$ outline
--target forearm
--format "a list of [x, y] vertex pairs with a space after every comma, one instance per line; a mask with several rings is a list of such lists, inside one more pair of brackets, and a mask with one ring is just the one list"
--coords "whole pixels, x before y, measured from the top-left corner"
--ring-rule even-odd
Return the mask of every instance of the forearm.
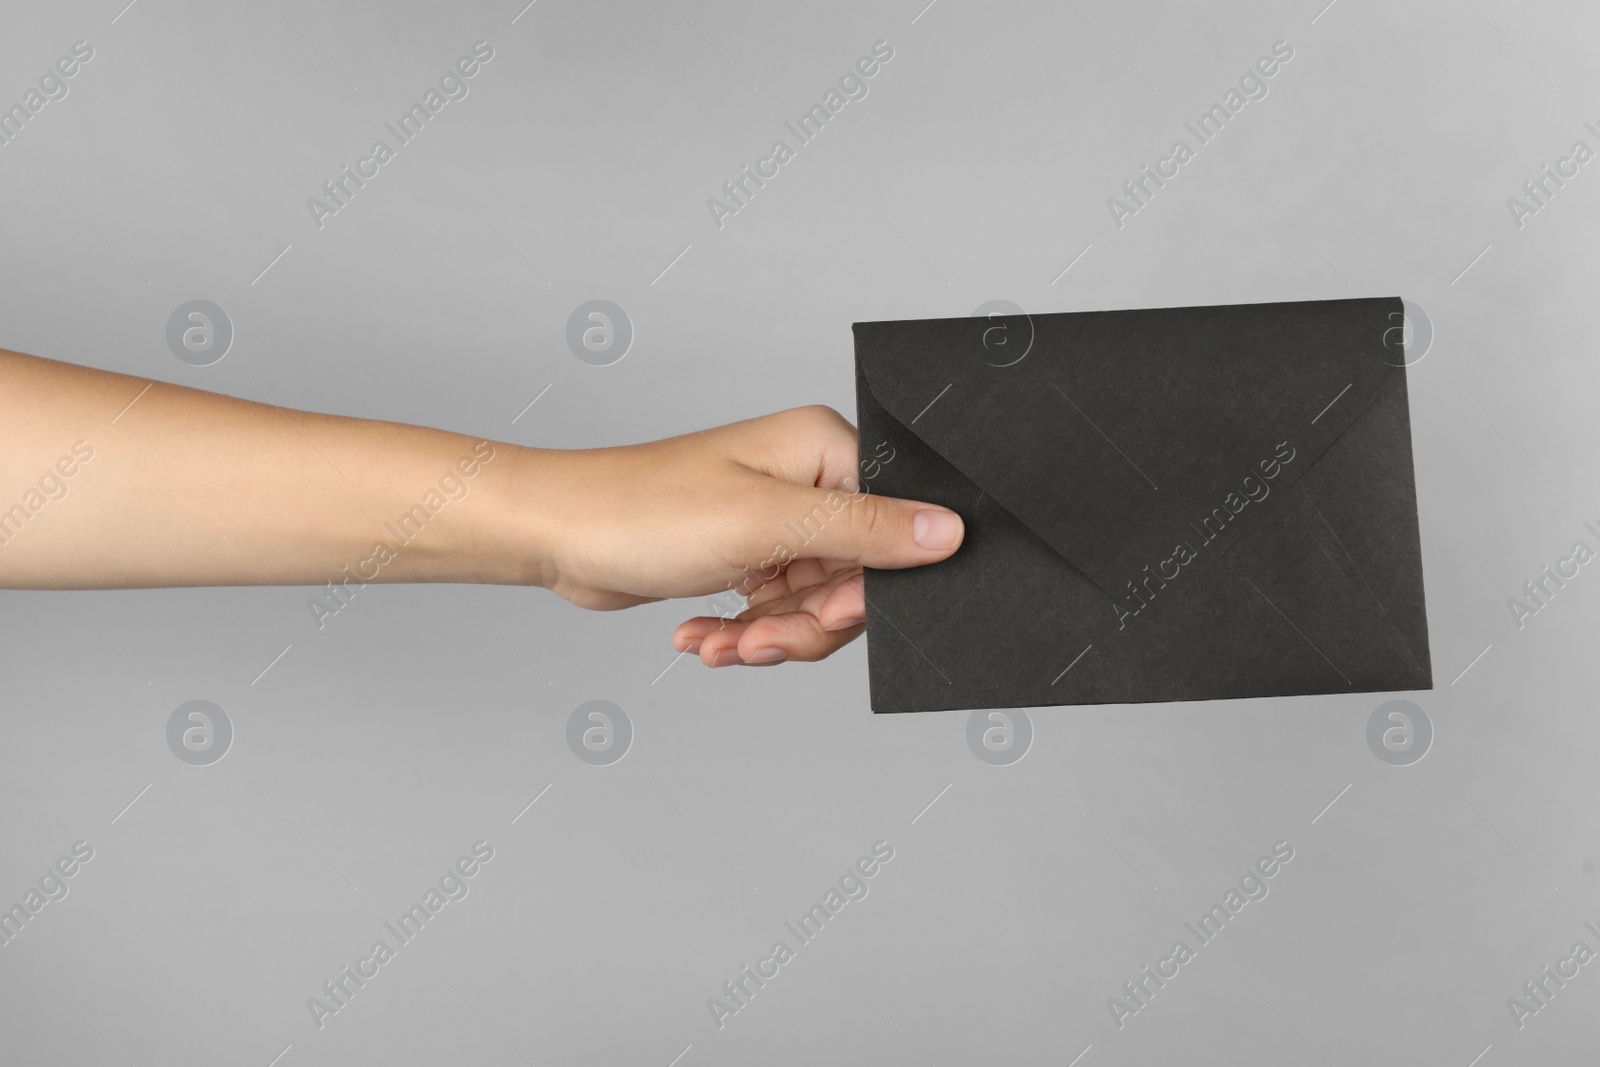
[[0, 585], [19, 589], [397, 581], [540, 583], [545, 566], [529, 479], [541, 456], [534, 450], [421, 427], [295, 411], [157, 382], [0, 351]]

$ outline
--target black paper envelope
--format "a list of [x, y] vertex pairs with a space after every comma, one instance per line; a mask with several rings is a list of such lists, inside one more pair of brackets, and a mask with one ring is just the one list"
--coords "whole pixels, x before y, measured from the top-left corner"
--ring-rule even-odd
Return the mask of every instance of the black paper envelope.
[[1432, 687], [1403, 352], [1403, 303], [1395, 298], [865, 323], [855, 324], [858, 414], [863, 453], [888, 456], [867, 484], [873, 492], [943, 504], [967, 521], [964, 546], [946, 563], [911, 570], [866, 572], [871, 707], [882, 712], [1183, 700], [1418, 689]]

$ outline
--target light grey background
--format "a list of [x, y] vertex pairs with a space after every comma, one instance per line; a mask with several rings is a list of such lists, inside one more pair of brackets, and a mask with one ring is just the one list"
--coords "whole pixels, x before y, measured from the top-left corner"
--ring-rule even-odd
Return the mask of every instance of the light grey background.
[[[1395, 768], [1368, 751], [1364, 728], [1384, 695], [1035, 710], [1033, 750], [1008, 768], [985, 765], [966, 748], [966, 714], [871, 716], [862, 642], [821, 664], [712, 672], [673, 657], [668, 634], [697, 604], [588, 615], [537, 589], [369, 586], [319, 633], [297, 588], [3, 594], [0, 900], [9, 905], [80, 838], [96, 856], [0, 955], [0, 1059], [15, 1064], [674, 1063], [1157, 1063], [1572, 1063], [1600, 1032], [1600, 964], [1588, 966], [1519, 1032], [1505, 1001], [1600, 922], [1594, 648], [1600, 581], [1588, 567], [1520, 631], [1505, 603], [1600, 519], [1593, 304], [1600, 163], [1591, 163], [1519, 230], [1505, 202], [1600, 120], [1594, 8], [1573, 2], [1006, 3], [744, 5], [723, 0], [424, 4], [94, 2], [6, 6], [0, 42], [0, 102], [10, 104], [79, 39], [96, 55], [0, 154], [0, 299], [7, 347], [291, 406], [419, 422], [516, 442], [568, 448], [649, 439], [814, 401], [853, 411], [851, 321], [965, 314], [991, 298], [1048, 311], [1401, 294], [1425, 308], [1438, 336], [1409, 379], [1436, 691], [1415, 695], [1437, 734], [1422, 762]], [[1296, 851], [1271, 888], [1119, 1031], [1106, 1004], [1279, 839]], [[304, 204], [479, 39], [496, 55], [427, 129], [319, 231]], [[871, 887], [719, 1031], [705, 1005], [879, 839], [896, 850]], [[896, 52], [857, 100], [721, 230], [704, 204], [881, 39]], [[305, 1004], [479, 838], [496, 859], [320, 1031]], [[1105, 202], [1281, 39], [1295, 58], [1137, 217], [1116, 228]], [[566, 350], [568, 314], [596, 297], [625, 307], [637, 333], [626, 359], [595, 368]], [[192, 368], [166, 348], [168, 314], [193, 298], [219, 303], [236, 330], [226, 359]], [[590, 767], [566, 747], [567, 715], [591, 698], [615, 701], [636, 729], [626, 759]], [[224, 707], [236, 733], [221, 762], [191, 767], [166, 748], [167, 716], [193, 698]]]

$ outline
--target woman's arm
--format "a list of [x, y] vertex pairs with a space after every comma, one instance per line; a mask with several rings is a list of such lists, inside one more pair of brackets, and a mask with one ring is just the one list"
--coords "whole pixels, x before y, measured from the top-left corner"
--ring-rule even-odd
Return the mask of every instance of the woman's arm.
[[409, 425], [303, 412], [0, 350], [0, 587], [30, 588], [453, 581], [547, 586], [583, 608], [616, 608], [663, 598], [740, 593], [752, 607], [735, 621], [707, 615], [679, 626], [676, 647], [697, 649], [708, 664], [821, 658], [857, 635], [864, 619], [859, 566], [907, 567], [943, 560], [961, 543], [961, 519], [946, 509], [864, 493], [854, 430], [829, 408], [802, 408], [643, 445], [576, 451], [535, 449]]

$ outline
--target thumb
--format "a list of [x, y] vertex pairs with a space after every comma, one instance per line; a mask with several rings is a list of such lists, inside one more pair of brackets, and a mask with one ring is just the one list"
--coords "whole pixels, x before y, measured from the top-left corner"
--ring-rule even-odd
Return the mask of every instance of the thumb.
[[941, 506], [868, 493], [849, 494], [838, 490], [804, 489], [795, 494], [802, 520], [792, 522], [792, 529], [805, 539], [796, 558], [846, 560], [872, 568], [898, 569], [925, 565], [947, 559], [960, 545], [964, 536], [964, 522], [957, 513]]

